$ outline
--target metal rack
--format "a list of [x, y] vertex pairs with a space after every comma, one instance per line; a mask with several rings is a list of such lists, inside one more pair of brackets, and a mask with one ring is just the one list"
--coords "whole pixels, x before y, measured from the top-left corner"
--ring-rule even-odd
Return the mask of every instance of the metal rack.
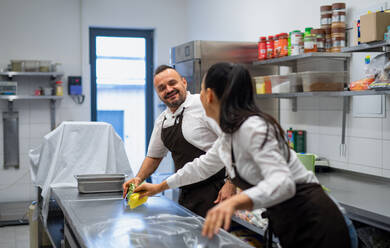
[[[8, 144], [4, 148], [4, 167], [7, 168], [12, 167], [19, 168], [19, 121], [18, 112], [14, 112], [14, 100], [49, 100], [50, 114], [50, 118], [51, 130], [55, 129], [55, 102], [62, 99], [62, 96], [44, 96], [22, 95], [0, 95], [0, 100], [4, 100], [8, 101], [8, 108], [6, 112], [3, 112], [3, 120], [4, 144]], [[8, 72], [0, 72], [0, 77], [7, 77], [11, 79], [16, 76], [19, 77], [49, 77], [54, 80], [63, 76], [63, 73], [57, 72], [18, 72], [10, 71]]]
[[390, 50], [390, 41], [378, 41], [376, 42], [361, 44], [357, 46], [342, 48], [341, 51], [345, 53], [358, 52], [389, 52]]
[[[299, 55], [285, 57], [272, 59], [261, 61], [254, 61], [252, 65], [263, 66], [278, 66], [278, 71], [280, 71], [280, 66], [286, 66], [291, 67], [293, 72], [298, 72], [298, 62], [301, 61], [309, 62], [312, 61], [329, 62], [329, 61], [338, 63], [343, 65], [343, 71], [349, 71], [349, 60], [352, 55], [351, 53], [336, 53], [318, 52], [316, 53], [307, 53]], [[266, 94], [257, 95], [256, 97], [260, 99], [269, 98], [277, 98], [279, 99], [284, 98], [291, 99], [292, 103], [292, 111], [295, 112], [297, 111], [297, 97], [330, 96], [337, 96], [344, 97], [343, 105], [342, 128], [342, 134], [340, 148], [340, 154], [344, 157], [346, 153], [345, 140], [346, 114], [348, 109], [349, 97], [355, 93], [345, 93], [346, 91], [341, 92], [304, 92], [288, 93]], [[363, 94], [361, 93], [356, 93], [357, 94]]]

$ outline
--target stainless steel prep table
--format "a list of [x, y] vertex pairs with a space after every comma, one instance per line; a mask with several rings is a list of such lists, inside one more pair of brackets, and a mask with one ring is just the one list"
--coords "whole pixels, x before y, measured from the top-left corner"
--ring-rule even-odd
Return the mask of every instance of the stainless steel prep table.
[[[148, 242], [148, 247], [168, 247], [182, 247], [185, 241], [179, 232], [171, 237], [162, 235], [158, 235], [149, 232], [150, 222], [146, 222], [145, 219], [162, 214], [176, 215], [177, 216], [199, 218], [203, 224], [203, 219], [172, 201], [164, 197], [150, 197], [145, 205], [132, 210], [127, 207], [120, 193], [83, 194], [79, 194], [77, 188], [53, 188], [52, 195], [57, 202], [64, 215], [65, 223], [64, 233], [66, 245], [72, 247], [143, 247], [135, 244], [131, 236], [127, 231], [129, 227], [136, 229], [139, 228], [136, 235], [144, 235], [141, 237], [152, 237]], [[224, 243], [234, 242], [234, 247], [251, 247], [228, 232], [222, 231], [210, 241], [200, 235], [201, 227], [195, 228], [191, 235], [199, 243], [193, 247], [217, 247]], [[177, 230], [183, 230], [183, 227], [173, 222], [168, 222], [161, 228], [162, 233]]]
[[330, 194], [344, 207], [345, 207], [350, 218], [369, 225], [390, 231], [390, 180], [373, 176], [336, 169], [334, 171], [326, 173], [317, 173], [316, 175], [322, 185], [330, 189]]

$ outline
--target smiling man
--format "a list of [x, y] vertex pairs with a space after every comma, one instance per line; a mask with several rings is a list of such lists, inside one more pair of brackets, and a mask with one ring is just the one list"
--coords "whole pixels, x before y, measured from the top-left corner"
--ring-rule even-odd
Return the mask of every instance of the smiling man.
[[[163, 157], [170, 151], [175, 164], [175, 172], [180, 169], [188, 162], [190, 162], [204, 154], [210, 149], [217, 138], [220, 131], [217, 124], [206, 116], [200, 100], [199, 94], [192, 94], [187, 91], [187, 81], [172, 67], [165, 65], [161, 65], [156, 70], [154, 76], [154, 87], [160, 99], [165, 103], [168, 108], [156, 119], [147, 154], [136, 177], [124, 183], [123, 187], [125, 196], [129, 183], [139, 184], [152, 174], [158, 167]], [[194, 212], [204, 217], [209, 209], [219, 202], [226, 199], [235, 193], [235, 186], [229, 181], [225, 181], [225, 171], [224, 169], [204, 181], [194, 184], [182, 187], [179, 199], [180, 204]]]

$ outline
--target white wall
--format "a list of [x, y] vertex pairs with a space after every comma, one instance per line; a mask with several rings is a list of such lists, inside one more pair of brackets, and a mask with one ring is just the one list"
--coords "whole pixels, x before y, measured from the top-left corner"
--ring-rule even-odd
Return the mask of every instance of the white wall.
[[[291, 128], [308, 130], [307, 142], [308, 152], [313, 152], [331, 159], [331, 166], [381, 176], [390, 177], [390, 157], [387, 152], [390, 148], [390, 100], [388, 96], [386, 100], [387, 108], [386, 118], [355, 118], [348, 114], [347, 123], [347, 157], [339, 157], [339, 146], [341, 139], [342, 98], [298, 98], [298, 113], [291, 112], [291, 102], [287, 100], [281, 100], [281, 123], [284, 129]], [[216, 0], [212, 1], [200, 0], [189, 0], [188, 10], [197, 15], [192, 15], [189, 23], [190, 39], [257, 41], [259, 36], [268, 35], [299, 29], [303, 30], [307, 26], [319, 27], [320, 13], [319, 6], [332, 3], [337, 1], [324, 1], [320, 0], [310, 1], [297, 0], [293, 1], [281, 0], [266, 1], [248, 0], [243, 1], [227, 0]], [[389, 6], [390, 2], [374, 0], [369, 2], [361, 0], [342, 1], [347, 3], [348, 23], [356, 16], [363, 13], [368, 9], [373, 8], [384, 3]], [[362, 74], [363, 59], [365, 54], [354, 54], [351, 63], [351, 79], [355, 80], [360, 78]]]
[[[64, 99], [57, 103], [56, 124], [68, 120], [90, 120], [90, 84], [89, 51], [89, 27], [137, 28], [154, 29], [154, 59], [155, 66], [169, 62], [169, 48], [188, 40], [187, 34], [186, 1], [176, 0], [153, 1], [115, 0], [110, 1], [98, 0], [36, 0], [32, 1], [22, 0], [0, 0], [0, 29], [2, 33], [0, 41], [0, 68], [5, 68], [11, 59], [34, 59], [49, 60], [62, 63], [65, 74], [63, 79], [65, 82], [68, 75], [83, 75], [83, 92], [86, 96], [85, 104], [77, 105], [67, 95], [66, 89]], [[11, 169], [3, 170], [3, 140], [2, 121], [0, 125], [0, 202], [19, 201], [26, 201], [35, 199], [36, 193], [30, 179], [29, 172], [28, 150], [39, 145], [44, 135], [50, 131], [49, 102], [43, 101], [15, 101], [15, 110], [19, 112], [20, 158], [22, 167], [18, 170]], [[47, 80], [20, 79], [20, 86], [24, 85], [23, 91], [31, 94], [36, 86], [49, 84]], [[7, 101], [0, 101], [0, 112], [6, 111], [7, 107]], [[167, 162], [163, 169], [169, 170], [171, 165]]]
[[[11, 59], [28, 59], [49, 60], [62, 63], [66, 75], [81, 75], [80, 14], [80, 5], [79, 0], [39, 0], [35, 1], [17, 0], [0, 0], [0, 29], [2, 33], [0, 41], [0, 67], [4, 69]], [[49, 102], [45, 100], [30, 101], [23, 100], [15, 102], [15, 110], [19, 112], [20, 157], [20, 170], [11, 169], [3, 170], [3, 146], [8, 144], [3, 144], [3, 131], [2, 120], [0, 125], [0, 202], [30, 200], [36, 197], [35, 190], [32, 186], [29, 174], [29, 166], [27, 154], [29, 149], [40, 144], [42, 137], [50, 131]], [[85, 119], [79, 112], [83, 107], [76, 106], [69, 98], [65, 97], [57, 106], [57, 124], [63, 120]], [[26, 94], [33, 94], [33, 89], [40, 85], [44, 86], [48, 85], [50, 79], [44, 78], [16, 78], [14, 79], [19, 82], [20, 90]], [[0, 114], [7, 109], [7, 101], [0, 101]]]

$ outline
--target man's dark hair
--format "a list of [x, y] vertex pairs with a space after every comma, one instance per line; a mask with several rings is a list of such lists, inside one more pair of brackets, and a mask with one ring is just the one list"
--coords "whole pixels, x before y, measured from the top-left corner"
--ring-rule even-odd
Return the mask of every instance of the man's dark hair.
[[154, 75], [155, 76], [160, 73], [168, 69], [172, 69], [176, 71], [175, 68], [174, 68], [171, 66], [163, 64], [163, 65], [158, 66], [155, 70]]

